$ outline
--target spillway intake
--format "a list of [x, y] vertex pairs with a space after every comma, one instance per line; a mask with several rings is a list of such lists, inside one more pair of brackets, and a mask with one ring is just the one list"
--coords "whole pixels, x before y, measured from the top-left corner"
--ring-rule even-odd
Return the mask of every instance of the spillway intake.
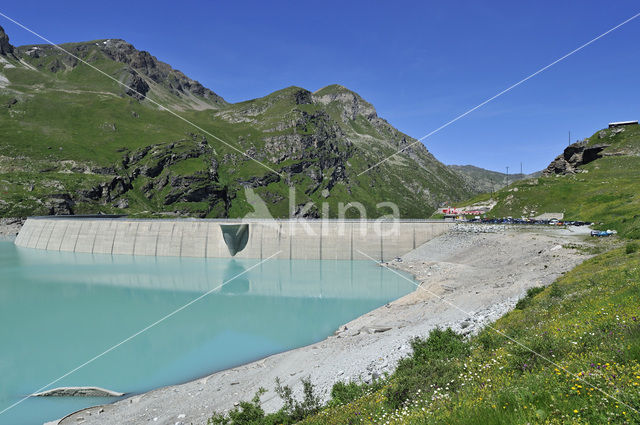
[[243, 250], [246, 246], [249, 238], [249, 224], [219, 224], [223, 235], [223, 238], [231, 256], [235, 256], [239, 252]]

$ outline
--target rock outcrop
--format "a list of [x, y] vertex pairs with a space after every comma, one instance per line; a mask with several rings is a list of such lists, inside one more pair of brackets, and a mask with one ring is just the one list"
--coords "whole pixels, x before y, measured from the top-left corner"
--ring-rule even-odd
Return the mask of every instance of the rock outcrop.
[[49, 215], [74, 215], [73, 207], [75, 203], [71, 197], [68, 193], [59, 193], [57, 194], [51, 194], [44, 202], [45, 206], [48, 210]]
[[130, 70], [130, 75], [124, 83], [128, 88], [127, 88], [125, 93], [129, 96], [133, 97], [139, 100], [143, 100], [150, 89], [150, 87], [144, 79], [137, 74], [134, 70]]
[[60, 387], [31, 395], [35, 397], [120, 397], [124, 395], [124, 393], [114, 391], [98, 387]]
[[599, 144], [588, 146], [586, 140], [574, 143], [565, 148], [564, 152], [560, 155], [544, 170], [543, 175], [547, 176], [556, 175], [573, 174], [580, 171], [578, 167], [587, 164], [597, 159], [602, 157], [601, 152], [611, 145], [603, 144]]
[[0, 55], [13, 55], [15, 50], [13, 46], [10, 44], [8, 35], [7, 35], [4, 30], [0, 25]]
[[109, 182], [101, 183], [88, 190], [82, 190], [78, 192], [82, 200], [102, 201], [104, 203], [111, 202], [133, 188], [130, 180], [126, 177], [116, 176]]

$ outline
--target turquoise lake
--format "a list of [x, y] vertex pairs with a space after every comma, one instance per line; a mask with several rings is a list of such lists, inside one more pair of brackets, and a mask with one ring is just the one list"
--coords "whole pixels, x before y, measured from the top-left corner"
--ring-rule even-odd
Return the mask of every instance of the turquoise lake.
[[[164, 257], [138, 257], [63, 253], [17, 248], [10, 242], [0, 242], [0, 412], [4, 409], [194, 299], [228, 281], [225, 285], [190, 306], [50, 387], [69, 386], [99, 386], [131, 395], [167, 385], [180, 383], [284, 351], [319, 341], [330, 335], [342, 324], [412, 291], [416, 286], [396, 274], [367, 261], [344, 261], [270, 260], [258, 265], [258, 260], [199, 259]], [[31, 398], [0, 415], [0, 425], [42, 424], [88, 406], [110, 402], [115, 399], [79, 398]]]

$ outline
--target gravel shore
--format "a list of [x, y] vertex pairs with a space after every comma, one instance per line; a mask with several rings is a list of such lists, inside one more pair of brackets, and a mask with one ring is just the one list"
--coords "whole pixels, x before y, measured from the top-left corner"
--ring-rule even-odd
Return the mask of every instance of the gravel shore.
[[112, 404], [85, 409], [60, 420], [60, 424], [199, 424], [204, 424], [214, 411], [229, 411], [239, 400], [250, 400], [260, 386], [269, 390], [262, 397], [263, 408], [268, 412], [276, 410], [282, 405], [273, 390], [276, 377], [293, 388], [298, 397], [301, 392], [300, 378], [308, 377], [326, 400], [334, 383], [340, 380], [368, 380], [393, 371], [398, 360], [410, 353], [410, 340], [417, 336], [426, 336], [433, 327], [450, 327], [467, 335], [476, 332], [484, 325], [496, 319], [511, 309], [528, 288], [550, 284], [558, 277], [589, 257], [580, 250], [564, 248], [567, 243], [577, 244], [586, 243], [587, 228], [571, 228], [459, 225], [450, 232], [432, 240], [401, 258], [382, 265], [409, 272], [414, 275], [420, 287], [412, 293], [340, 327], [333, 336], [315, 344], [275, 355], [246, 365], [227, 370], [187, 383], [163, 388], [130, 397]]

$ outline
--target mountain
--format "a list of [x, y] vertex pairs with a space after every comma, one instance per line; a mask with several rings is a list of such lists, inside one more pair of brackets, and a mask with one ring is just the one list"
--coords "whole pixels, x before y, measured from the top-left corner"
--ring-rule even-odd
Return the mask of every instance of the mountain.
[[[313, 92], [297, 87], [286, 88], [261, 98], [233, 104], [171, 66], [121, 40], [110, 39], [60, 45], [79, 60], [50, 45], [11, 46], [4, 30], [0, 30], [0, 155], [0, 216], [23, 216], [41, 214], [119, 213], [142, 216], [172, 215], [206, 217], [238, 217], [254, 211], [256, 194], [271, 215], [279, 218], [290, 215], [290, 188], [294, 188], [293, 212], [299, 216], [318, 217], [324, 201], [332, 218], [338, 215], [339, 206], [359, 201], [370, 218], [392, 213], [390, 208], [376, 205], [387, 200], [397, 204], [402, 217], [427, 217], [442, 202], [461, 200], [473, 193], [463, 178], [435, 159], [420, 142], [362, 175], [362, 172], [415, 141], [378, 116], [374, 107], [356, 93], [336, 84]], [[347, 217], [359, 217], [357, 208], [348, 208]], [[164, 110], [159, 104], [177, 113], [180, 118]]]
[[470, 165], [448, 165], [449, 168], [462, 175], [470, 188], [476, 193], [490, 193], [502, 188], [513, 182], [523, 179], [540, 176], [540, 172], [529, 174], [509, 174], [493, 171]]
[[541, 177], [518, 181], [492, 195], [487, 194], [478, 196], [467, 203], [471, 204], [493, 198], [496, 204], [489, 214], [497, 217], [514, 216], [536, 216], [543, 213], [564, 213], [565, 220], [577, 220], [597, 222], [601, 228], [615, 229], [623, 235], [632, 238], [640, 238], [640, 125], [636, 124], [605, 129], [598, 131], [591, 137], [569, 146], [550, 164]]

